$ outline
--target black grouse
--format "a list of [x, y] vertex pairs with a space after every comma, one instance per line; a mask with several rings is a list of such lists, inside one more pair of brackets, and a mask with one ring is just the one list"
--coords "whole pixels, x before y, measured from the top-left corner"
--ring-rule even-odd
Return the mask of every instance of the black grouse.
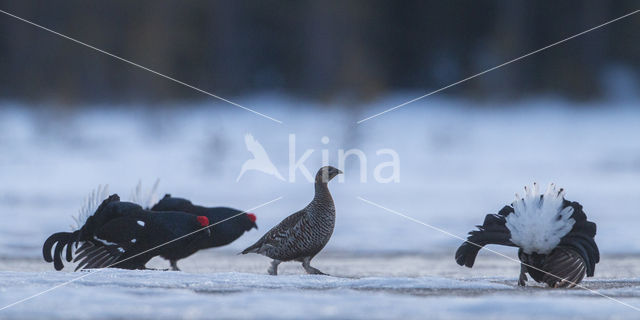
[[[256, 215], [235, 209], [226, 207], [206, 207], [195, 205], [190, 201], [182, 198], [171, 197], [171, 194], [166, 194], [158, 203], [151, 208], [152, 211], [176, 211], [188, 213], [199, 216], [206, 216], [209, 220], [211, 232], [211, 236], [208, 241], [203, 243], [203, 245], [200, 249], [204, 249], [223, 246], [229, 244], [237, 239], [246, 232], [254, 228], [258, 228], [256, 222]], [[169, 255], [160, 255], [164, 258], [169, 260], [171, 265], [172, 269], [178, 271], [177, 260], [187, 257], [177, 252], [173, 252]]]
[[274, 260], [267, 272], [272, 275], [277, 275], [277, 266], [284, 261], [299, 261], [308, 274], [325, 274], [311, 266], [310, 262], [324, 247], [328, 242], [333, 232], [335, 223], [335, 206], [327, 185], [330, 180], [343, 172], [331, 166], [325, 166], [318, 171], [315, 178], [315, 195], [312, 201], [303, 209], [289, 216], [269, 231], [253, 245], [244, 250], [241, 254], [254, 253], [262, 254]]
[[500, 210], [497, 214], [486, 215], [483, 225], [478, 226], [479, 230], [471, 231], [467, 240], [458, 249], [455, 256], [457, 263], [471, 268], [480, 249], [487, 244], [495, 244], [518, 247], [518, 256], [521, 262], [521, 269], [518, 285], [525, 286], [527, 279], [526, 272], [537, 282], [544, 282], [550, 287], [575, 287], [585, 276], [590, 277], [594, 275], [595, 264], [599, 262], [599, 251], [594, 239], [596, 232], [596, 224], [588, 220], [582, 206], [577, 202], [565, 200], [563, 188], [558, 190], [552, 183], [544, 194], [538, 193], [538, 186], [534, 183], [533, 188], [525, 188], [525, 197], [517, 195], [514, 202]]
[[[66, 245], [66, 261], [80, 262], [75, 270], [109, 267], [128, 269], [146, 269], [145, 265], [152, 258], [159, 255], [166, 256], [178, 253], [187, 256], [195, 252], [208, 242], [210, 238], [209, 222], [207, 217], [178, 212], [152, 212], [144, 209], [137, 204], [126, 202], [121, 202], [119, 196], [114, 194], [102, 202], [92, 215], [87, 218], [83, 226], [76, 231], [55, 233], [46, 240], [43, 246], [43, 255], [46, 262], [53, 262], [56, 270], [63, 270], [62, 254]], [[77, 249], [74, 260], [72, 252], [74, 245]]]

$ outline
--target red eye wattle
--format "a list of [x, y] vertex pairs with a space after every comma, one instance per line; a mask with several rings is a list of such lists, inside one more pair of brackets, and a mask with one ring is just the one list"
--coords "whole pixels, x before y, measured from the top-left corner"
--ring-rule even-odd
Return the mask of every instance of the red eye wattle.
[[198, 216], [197, 219], [201, 226], [205, 227], [209, 225], [209, 219], [205, 216]]
[[256, 215], [252, 213], [247, 213], [248, 218], [253, 222], [255, 222], [257, 219]]

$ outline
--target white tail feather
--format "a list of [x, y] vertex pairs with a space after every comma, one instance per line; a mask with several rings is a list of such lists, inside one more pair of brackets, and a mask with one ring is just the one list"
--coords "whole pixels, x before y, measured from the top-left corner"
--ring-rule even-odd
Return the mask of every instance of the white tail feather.
[[161, 180], [157, 178], [151, 190], [145, 194], [143, 193], [141, 180], [132, 191], [130, 197], [130, 201], [139, 205], [145, 209], [151, 208], [155, 204], [158, 202], [159, 198], [157, 192], [158, 187]]
[[525, 194], [523, 198], [516, 194], [516, 198], [512, 205], [515, 211], [506, 217], [506, 226], [510, 230], [512, 242], [522, 248], [525, 253], [532, 253], [547, 254], [553, 250], [560, 242], [561, 238], [565, 236], [573, 227], [575, 221], [571, 216], [573, 213], [573, 208], [569, 206], [563, 208], [564, 194], [564, 189], [557, 190], [554, 184], [550, 184], [546, 191], [543, 195], [540, 194], [536, 183], [534, 183], [532, 188], [525, 187]]
[[72, 230], [79, 230], [84, 224], [89, 216], [93, 215], [102, 202], [109, 196], [108, 191], [108, 185], [98, 185], [98, 187], [90, 192], [85, 198], [77, 216], [72, 216], [76, 226], [71, 226]]

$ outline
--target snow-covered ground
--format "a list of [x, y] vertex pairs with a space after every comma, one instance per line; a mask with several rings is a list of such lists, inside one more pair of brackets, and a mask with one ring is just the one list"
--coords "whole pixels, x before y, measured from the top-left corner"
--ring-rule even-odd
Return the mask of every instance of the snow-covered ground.
[[[180, 262], [183, 272], [105, 270], [77, 273], [48, 271], [50, 266], [36, 260], [15, 259], [0, 264], [0, 268], [22, 271], [0, 271], [0, 306], [13, 303], [74, 279], [78, 280], [0, 312], [0, 319], [23, 319], [42, 318], [51, 319], [136, 318], [159, 319], [248, 318], [275, 318], [298, 319], [304, 318], [413, 319], [435, 318], [454, 319], [637, 319], [640, 312], [622, 303], [640, 308], [640, 256], [606, 257], [598, 267], [598, 278], [585, 281], [582, 285], [617, 300], [610, 300], [585, 289], [548, 289], [530, 282], [530, 287], [520, 288], [515, 285], [519, 264], [490, 254], [482, 254], [473, 270], [453, 265], [453, 257], [435, 254], [415, 255], [357, 255], [341, 253], [325, 253], [316, 258], [316, 266], [333, 277], [305, 275], [298, 263], [284, 263], [278, 277], [265, 275], [268, 259], [256, 255], [236, 256], [210, 250]], [[153, 260], [150, 266], [162, 268], [167, 266], [167, 261]]]
[[[597, 103], [581, 107], [554, 99], [522, 102], [509, 106], [430, 98], [358, 125], [356, 121], [400, 103], [408, 96], [392, 97], [347, 109], [337, 105], [315, 105], [282, 97], [256, 96], [237, 101], [285, 122], [281, 125], [231, 106], [216, 103], [169, 108], [121, 107], [106, 109], [98, 107], [75, 111], [64, 109], [24, 109], [9, 103], [0, 103], [0, 302], [4, 305], [82, 274], [57, 273], [41, 259], [41, 245], [51, 233], [67, 230], [85, 195], [99, 184], [110, 184], [110, 190], [127, 198], [139, 179], [147, 189], [159, 178], [159, 192], [187, 197], [198, 203], [248, 209], [282, 196], [280, 200], [256, 210], [260, 231], [253, 230], [229, 246], [181, 261], [185, 273], [104, 271], [1, 312], [0, 318], [130, 318], [278, 317], [415, 318], [497, 318], [501, 316], [532, 318], [541, 315], [562, 318], [637, 318], [638, 312], [584, 290], [515, 289], [516, 264], [484, 254], [474, 269], [458, 268], [451, 256], [461, 241], [356, 199], [362, 197], [462, 237], [488, 214], [509, 203], [525, 184], [554, 182], [568, 190], [566, 198], [582, 202], [590, 219], [598, 223], [597, 241], [604, 256], [594, 279], [584, 283], [635, 306], [640, 306], [640, 245], [638, 201], [640, 194], [640, 110], [638, 101]], [[313, 196], [313, 187], [298, 170], [293, 184], [288, 170], [291, 134], [295, 134], [296, 160], [308, 149], [315, 149], [305, 163], [312, 173], [321, 165], [323, 149], [331, 164], [338, 165], [338, 149], [360, 149], [367, 157], [367, 182], [360, 181], [360, 167], [355, 156], [346, 161], [344, 182], [332, 181], [330, 187], [339, 213], [334, 236], [316, 263], [321, 270], [346, 278], [303, 276], [298, 265], [284, 265], [284, 277], [265, 277], [266, 259], [234, 255], [287, 215], [303, 207]], [[261, 143], [287, 182], [256, 171], [249, 171], [236, 183], [243, 162], [251, 157], [244, 143], [244, 134], [250, 133]], [[400, 160], [400, 182], [379, 183], [374, 180], [374, 168], [391, 159], [375, 152], [385, 148], [396, 150]], [[165, 268], [165, 261], [154, 261], [149, 266]], [[512, 250], [493, 248], [513, 255]]]

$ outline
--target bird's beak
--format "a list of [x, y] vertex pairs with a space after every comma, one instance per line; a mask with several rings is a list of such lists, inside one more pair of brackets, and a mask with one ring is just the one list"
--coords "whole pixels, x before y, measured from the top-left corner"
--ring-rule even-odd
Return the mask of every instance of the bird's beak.
[[254, 223], [253, 229], [254, 227], [257, 231], [259, 229], [257, 225], [257, 224]]
[[337, 170], [337, 174], [343, 174], [343, 171], [342, 171], [338, 169]]

